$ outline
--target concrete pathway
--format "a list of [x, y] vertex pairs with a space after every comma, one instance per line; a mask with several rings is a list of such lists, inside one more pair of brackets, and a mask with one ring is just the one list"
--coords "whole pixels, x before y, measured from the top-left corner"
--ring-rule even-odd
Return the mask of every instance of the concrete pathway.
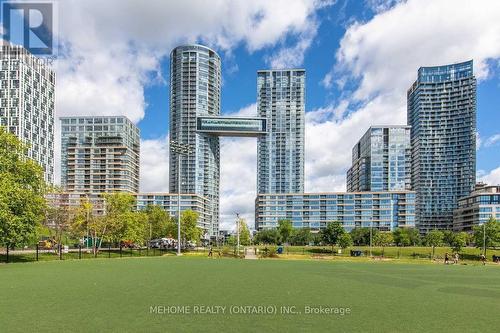
[[255, 248], [251, 247], [248, 247], [244, 249], [245, 253], [245, 259], [248, 259], [253, 260], [258, 259], [258, 258], [255, 253]]

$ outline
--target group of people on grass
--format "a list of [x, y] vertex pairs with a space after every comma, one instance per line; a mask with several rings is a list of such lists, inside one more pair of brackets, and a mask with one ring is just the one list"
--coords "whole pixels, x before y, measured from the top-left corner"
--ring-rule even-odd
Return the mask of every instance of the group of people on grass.
[[[458, 252], [452, 256], [453, 264], [458, 264], [459, 262], [459, 256]], [[445, 253], [444, 262], [444, 264], [449, 264], [450, 262], [450, 257], [448, 253]], [[484, 254], [481, 254], [480, 259], [484, 266], [486, 263], [486, 258]]]

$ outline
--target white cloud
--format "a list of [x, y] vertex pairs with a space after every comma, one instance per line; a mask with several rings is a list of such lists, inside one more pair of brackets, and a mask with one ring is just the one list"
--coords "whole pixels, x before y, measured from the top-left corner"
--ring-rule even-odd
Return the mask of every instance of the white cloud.
[[500, 133], [493, 135], [489, 137], [488, 138], [484, 143], [484, 147], [490, 147], [495, 145], [499, 143], [500, 143]]
[[[220, 209], [220, 229], [230, 229], [234, 228], [235, 224], [236, 213], [240, 213], [241, 218], [245, 219], [250, 228], [254, 229], [254, 200], [256, 196], [257, 156], [257, 138], [225, 138], [220, 138], [221, 148], [221, 170]], [[229, 116], [257, 116], [257, 105], [254, 103], [243, 107], [239, 110], [225, 115]]]
[[[350, 165], [351, 148], [371, 124], [406, 124], [406, 91], [414, 81], [419, 67], [451, 63], [474, 59], [475, 73], [479, 80], [488, 79], [490, 59], [500, 59], [500, 2], [492, 0], [475, 1], [459, 0], [409, 0], [398, 4], [394, 1], [368, 1], [380, 6], [380, 13], [367, 22], [356, 22], [349, 27], [341, 40], [332, 69], [320, 83], [327, 88], [336, 83], [340, 90], [349, 81], [355, 88], [352, 94], [344, 93], [340, 102], [332, 107], [319, 109], [307, 115], [306, 134], [306, 191], [337, 189], [345, 190], [345, 172]], [[336, 108], [341, 111], [346, 110], [346, 117], [335, 120], [334, 112]], [[323, 122], [324, 116], [332, 118]]]
[[410, 0], [399, 4], [387, 11], [379, 14], [366, 23], [356, 23], [349, 27], [340, 43], [340, 48], [336, 55], [337, 69], [352, 78], [359, 78], [361, 82], [354, 96], [361, 100], [369, 98], [375, 94], [394, 91], [405, 97], [405, 91], [415, 79], [417, 69], [421, 66], [427, 66], [458, 62], [471, 59], [475, 60], [475, 74], [480, 79], [486, 78], [488, 74], [487, 60], [500, 57], [500, 2], [493, 0], [474, 1], [462, 0]]
[[500, 167], [497, 168], [492, 170], [488, 173], [480, 172], [478, 172], [479, 181], [483, 182], [489, 185], [500, 185]]
[[140, 169], [140, 192], [168, 192], [169, 164], [169, 151], [168, 136], [162, 138], [146, 140], [141, 140], [141, 145], [140, 158], [141, 162]]
[[368, 6], [370, 8], [375, 12], [378, 13], [386, 11], [395, 5], [405, 0], [365, 0], [365, 2]]
[[[60, 38], [63, 42], [63, 50], [57, 63], [58, 84], [57, 105], [59, 115], [78, 114], [117, 114], [126, 115], [136, 122], [143, 118], [145, 105], [143, 87], [161, 77], [160, 62], [176, 44], [190, 42], [201, 42], [227, 52], [243, 43], [250, 52], [284, 42], [288, 38], [302, 40], [303, 36], [315, 35], [315, 11], [323, 6], [323, 2], [314, 0], [236, 1], [207, 1], [185, 0], [180, 2], [153, 0], [146, 3], [138, 0], [109, 0], [104, 2], [95, 0], [79, 1], [74, 0], [60, 2]], [[308, 46], [299, 41], [297, 50], [304, 51]], [[301, 59], [298, 51], [293, 54]]]
[[[61, 51], [56, 63], [57, 83], [56, 106], [57, 116], [70, 115], [125, 115], [136, 123], [142, 119], [147, 105], [144, 96], [144, 86], [166, 81], [159, 65], [175, 46], [182, 43], [200, 42], [211, 46], [230, 55], [233, 48], [243, 45], [251, 52], [279, 44], [286, 48], [285, 42], [288, 38], [297, 39], [303, 50], [307, 49], [300, 43], [302, 36], [315, 35], [315, 12], [329, 2], [314, 0], [307, 0], [201, 1], [193, 0], [173, 1], [151, 0], [146, 3], [139, 0], [110, 0], [106, 1], [90, 0], [67, 0], [59, 3], [59, 39], [61, 43]], [[166, 191], [165, 183], [152, 181], [152, 175], [162, 173], [160, 166], [165, 167], [164, 163], [149, 165], [147, 161], [156, 158], [155, 152], [165, 150], [163, 139], [142, 141], [151, 148], [142, 153], [142, 178], [146, 183], [140, 186], [145, 189]]]
[[[325, 109], [319, 109], [306, 113], [305, 144], [305, 154], [306, 160], [305, 169], [306, 179], [305, 188], [307, 192], [326, 191], [346, 191], [346, 172], [351, 163], [351, 154], [352, 148], [358, 141], [371, 125], [403, 124], [405, 120], [403, 111], [406, 107], [391, 96], [380, 96], [362, 105], [356, 112], [350, 113], [346, 118], [340, 119], [333, 110], [329, 119], [325, 119]], [[340, 105], [331, 109], [345, 111], [346, 106], [343, 100]], [[385, 105], [393, 105], [386, 109]], [[317, 122], [318, 118], [322, 121]]]

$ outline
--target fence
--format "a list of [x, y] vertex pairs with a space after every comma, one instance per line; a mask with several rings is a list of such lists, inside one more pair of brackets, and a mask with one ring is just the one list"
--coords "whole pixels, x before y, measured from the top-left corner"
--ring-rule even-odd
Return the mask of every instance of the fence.
[[0, 263], [5, 263], [28, 262], [54, 260], [79, 259], [111, 258], [128, 257], [140, 257], [161, 256], [167, 254], [175, 254], [177, 250], [173, 248], [165, 249], [142, 247], [128, 248], [130, 247], [113, 247], [109, 245], [100, 249], [95, 254], [92, 247], [87, 247], [79, 245], [75, 246], [59, 246], [48, 249], [37, 245], [29, 247], [25, 247], [21, 249], [11, 249], [2, 248], [0, 251]]

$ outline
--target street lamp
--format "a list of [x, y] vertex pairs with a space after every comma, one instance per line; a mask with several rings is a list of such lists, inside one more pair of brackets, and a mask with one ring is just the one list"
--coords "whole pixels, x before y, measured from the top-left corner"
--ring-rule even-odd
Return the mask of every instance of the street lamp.
[[237, 254], [239, 258], [240, 237], [240, 220], [239, 213], [236, 213], [237, 220]]
[[180, 210], [181, 192], [181, 155], [187, 156], [188, 154], [192, 153], [193, 149], [190, 144], [184, 144], [171, 140], [170, 143], [170, 149], [173, 153], [177, 154], [177, 174], [178, 178], [177, 185], [177, 192], [178, 196], [177, 205], [177, 214], [178, 234], [177, 255], [180, 256], [181, 254], [181, 214]]
[[372, 240], [373, 230], [372, 232], [373, 228], [373, 220], [371, 220], [370, 225], [370, 257], [374, 256], [372, 254]]
[[486, 222], [483, 222], [483, 254], [486, 258]]

